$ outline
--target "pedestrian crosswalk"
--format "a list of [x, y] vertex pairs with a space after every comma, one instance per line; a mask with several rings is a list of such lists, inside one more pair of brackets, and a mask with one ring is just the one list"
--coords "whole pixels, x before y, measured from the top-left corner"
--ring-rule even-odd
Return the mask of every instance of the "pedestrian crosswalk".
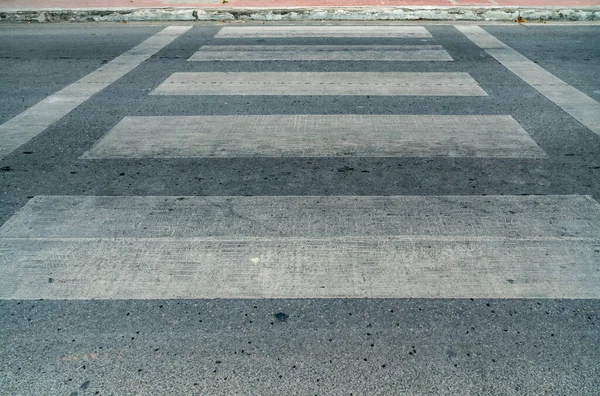
[[[0, 268], [0, 298], [95, 299], [218, 298], [600, 298], [600, 206], [590, 195], [542, 196], [281, 196], [247, 197], [219, 196], [36, 196], [0, 228]], [[126, 116], [81, 156], [82, 160], [152, 160], [170, 158], [297, 158], [301, 157], [394, 158], [428, 157], [527, 159], [541, 162], [548, 156], [511, 114], [410, 114], [410, 109], [398, 108], [396, 114], [298, 114], [266, 114]], [[277, 71], [248, 72], [174, 71], [150, 93], [154, 98], [229, 95], [319, 96], [415, 96], [491, 99], [468, 71], [431, 72]], [[192, 55], [189, 61], [326, 61], [449, 62], [453, 58], [440, 45], [356, 45], [334, 46], [294, 44], [293, 38], [320, 37], [358, 37], [412, 40], [433, 37], [423, 26], [234, 26], [221, 28], [214, 39], [274, 38], [291, 40], [287, 45], [205, 45]]]

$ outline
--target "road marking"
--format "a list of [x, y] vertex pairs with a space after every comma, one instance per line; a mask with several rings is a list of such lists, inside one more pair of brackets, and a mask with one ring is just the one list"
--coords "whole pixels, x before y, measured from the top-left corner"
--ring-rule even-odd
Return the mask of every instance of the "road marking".
[[588, 196], [330, 197], [36, 197], [0, 228], [0, 299], [89, 299], [240, 298], [600, 298], [600, 273], [597, 268], [600, 257], [600, 205]]
[[384, 237], [312, 239], [290, 239], [278, 237], [258, 240], [246, 238], [215, 240], [191, 239], [165, 240], [144, 239], [0, 240], [2, 275], [0, 279], [0, 299], [203, 299], [226, 298], [252, 299], [265, 298], [498, 298], [599, 299], [600, 295], [597, 250], [600, 241], [516, 241], [478, 240], [454, 241]]
[[273, 61], [277, 60], [288, 61], [424, 61], [453, 61], [450, 56], [440, 45], [398, 45], [380, 46], [358, 45], [337, 46], [331, 45], [248, 45], [244, 46], [230, 45], [221, 46], [213, 45], [205, 45], [191, 57], [189, 61]]
[[213, 157], [227, 158], [250, 157], [430, 157], [435, 156], [466, 157], [525, 158], [547, 158], [544, 152], [511, 116], [398, 115], [234, 115], [223, 116], [126, 117], [88, 151], [81, 158], [174, 158]]
[[151, 93], [155, 95], [374, 95], [379, 96], [402, 95], [427, 96], [488, 96], [468, 73], [453, 72], [447, 73], [377, 72], [217, 72], [187, 72], [185, 73], [174, 73]]
[[431, 34], [422, 26], [250, 26], [246, 27], [223, 27], [215, 36], [215, 38], [284, 38], [307, 37], [394, 37], [431, 38]]
[[129, 72], [191, 28], [191, 26], [170, 26], [157, 33], [135, 47], [119, 56], [76, 82], [47, 97], [38, 103], [6, 122], [0, 126], [0, 158], [4, 157], [42, 132], [51, 125], [62, 118], [91, 97]]
[[244, 237], [301, 237], [372, 236], [420, 236], [468, 238], [473, 236], [496, 238], [600, 238], [600, 205], [588, 196], [325, 196], [313, 197], [293, 196], [229, 197], [107, 196], [38, 196], [32, 199], [0, 228], [0, 238], [122, 238]]
[[456, 25], [455, 27], [464, 34], [473, 42], [504, 66], [516, 75], [593, 132], [600, 135], [600, 103], [555, 76], [502, 42], [478, 26], [468, 25]]

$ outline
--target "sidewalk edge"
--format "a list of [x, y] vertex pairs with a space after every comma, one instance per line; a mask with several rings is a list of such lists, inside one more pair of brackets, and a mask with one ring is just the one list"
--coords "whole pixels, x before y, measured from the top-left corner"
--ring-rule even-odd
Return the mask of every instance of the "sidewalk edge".
[[0, 23], [22, 23], [75, 22], [176, 21], [318, 21], [324, 20], [337, 21], [415, 20], [460, 21], [513, 21], [518, 18], [533, 21], [600, 21], [600, 7], [452, 7], [288, 7], [286, 8], [123, 8], [89, 9], [0, 10]]

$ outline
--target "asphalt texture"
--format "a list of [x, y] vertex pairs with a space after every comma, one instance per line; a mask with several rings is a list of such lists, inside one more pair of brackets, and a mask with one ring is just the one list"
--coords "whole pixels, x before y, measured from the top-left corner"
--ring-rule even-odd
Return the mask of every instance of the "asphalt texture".
[[[212, 39], [222, 24], [199, 24], [164, 49], [0, 161], [0, 225], [35, 195], [269, 195], [472, 195], [587, 194], [600, 201], [600, 138], [510, 72], [449, 25], [426, 25], [434, 38], [417, 40], [423, 44], [441, 44], [455, 62], [377, 62], [373, 61], [307, 62], [190, 62], [186, 60], [203, 44], [415, 44], [415, 39]], [[505, 395], [563, 394], [600, 395], [600, 305], [597, 300], [365, 300], [299, 300], [37, 301], [0, 301], [0, 393], [9, 395], [168, 394], [492, 394]], [[548, 155], [547, 159], [427, 158], [295, 158], [86, 160], [78, 158], [125, 116], [188, 115], [232, 115], [236, 114], [469, 114], [513, 116]], [[161, 25], [0, 25], [0, 124], [51, 94], [82, 77], [162, 29]], [[176, 71], [377, 71], [468, 72], [490, 96], [486, 97], [266, 96], [151, 96], [147, 94]], [[600, 26], [555, 26], [490, 25], [483, 28], [550, 72], [599, 101], [600, 97]]]

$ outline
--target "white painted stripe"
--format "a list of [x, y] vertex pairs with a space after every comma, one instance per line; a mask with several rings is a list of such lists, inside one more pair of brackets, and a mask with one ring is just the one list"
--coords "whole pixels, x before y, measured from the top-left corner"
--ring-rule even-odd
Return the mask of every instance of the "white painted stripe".
[[129, 72], [191, 28], [191, 26], [170, 26], [149, 38], [137, 46], [126, 52], [74, 83], [51, 95], [0, 126], [0, 158], [4, 157], [20, 146], [33, 138], [87, 100], [93, 95], [99, 92]]
[[333, 45], [270, 45], [225, 46], [205, 45], [188, 60], [193, 61], [273, 61], [277, 60], [288, 61], [413, 61], [453, 61], [451, 57], [441, 46], [435, 45], [376, 46], [360, 45], [337, 46]]
[[600, 205], [588, 196], [498, 196], [476, 197], [455, 197], [36, 197], [0, 229], [0, 298], [90, 299], [213, 298], [467, 298], [600, 298], [600, 272], [596, 271], [600, 258]]
[[469, 74], [456, 72], [448, 73], [376, 72], [269, 72], [188, 72], [186, 73], [174, 73], [151, 93], [157, 95], [377, 95], [381, 96], [398, 95], [433, 96], [488, 96]]
[[305, 197], [300, 196], [246, 197], [178, 197], [156, 196], [127, 197], [61, 196], [39, 196], [32, 199], [0, 228], [0, 238], [104, 238], [269, 237], [312, 238], [350, 236], [388, 236], [468, 238], [477, 237], [528, 239], [537, 238], [600, 238], [600, 206], [590, 196], [569, 196], [341, 196]]
[[314, 239], [288, 239], [279, 237], [258, 239], [238, 238], [210, 240], [196, 239], [149, 240], [107, 239], [34, 240], [0, 239], [1, 258], [0, 299], [71, 299], [272, 298], [516, 298], [600, 299], [600, 274], [597, 270], [599, 241], [559, 240], [555, 241], [471, 240], [400, 239], [391, 237], [377, 237]]
[[546, 158], [545, 153], [511, 116], [481, 116], [346, 115], [236, 115], [228, 116], [128, 117], [120, 122], [81, 158], [145, 158], [238, 157], [429, 157], [434, 156], [516, 158]]
[[352, 53], [357, 52], [372, 51], [370, 50], [393, 52], [393, 51], [420, 52], [431, 50], [443, 50], [442, 45], [204, 45], [199, 49], [210, 51], [229, 51], [242, 52], [247, 51], [251, 52], [256, 51], [271, 51], [276, 52], [290, 50], [299, 51], [330, 52], [328, 51], [350, 52]]
[[403, 37], [426, 38], [432, 37], [430, 33], [422, 26], [366, 26], [362, 25], [348, 26], [316, 26], [258, 26], [236, 27], [223, 27], [214, 37], [219, 38], [281, 38], [304, 37]]
[[455, 27], [500, 63], [555, 104], [596, 134], [600, 135], [600, 103], [550, 73], [499, 40], [478, 26], [468, 25], [459, 25]]

